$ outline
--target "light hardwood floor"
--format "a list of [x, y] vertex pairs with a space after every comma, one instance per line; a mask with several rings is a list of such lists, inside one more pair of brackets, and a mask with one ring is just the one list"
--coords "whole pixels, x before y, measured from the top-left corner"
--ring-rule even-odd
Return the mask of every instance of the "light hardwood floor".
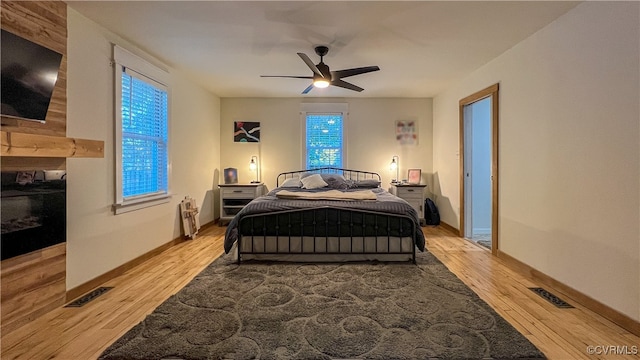
[[[195, 240], [181, 243], [103, 285], [115, 288], [80, 308], [59, 308], [9, 334], [1, 335], [1, 359], [95, 359], [114, 341], [139, 322], [166, 299], [183, 287], [207, 265], [223, 253], [224, 227], [212, 226], [203, 231]], [[598, 315], [574, 303], [575, 309], [557, 309], [527, 288], [540, 285], [511, 270], [486, 250], [471, 242], [460, 238], [440, 227], [424, 227], [428, 248], [453, 272], [501, 315], [542, 350], [549, 359], [640, 359], [639, 355], [631, 356], [609, 355], [588, 355], [587, 346], [626, 346], [630, 349], [640, 344], [640, 339]]]

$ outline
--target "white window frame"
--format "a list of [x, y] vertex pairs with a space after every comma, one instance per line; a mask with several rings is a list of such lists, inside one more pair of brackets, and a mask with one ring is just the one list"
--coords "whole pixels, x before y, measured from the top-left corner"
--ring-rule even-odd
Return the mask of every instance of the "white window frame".
[[348, 168], [347, 163], [348, 156], [347, 147], [347, 134], [348, 112], [348, 103], [302, 103], [300, 107], [301, 125], [301, 136], [302, 142], [301, 147], [301, 167], [302, 169], [306, 168], [307, 149], [306, 122], [307, 114], [342, 114], [342, 168]]
[[[114, 143], [115, 153], [115, 203], [113, 207], [116, 215], [169, 202], [171, 198], [171, 148], [170, 144], [171, 102], [170, 74], [165, 70], [158, 67], [119, 46], [114, 45], [115, 116], [115, 139]], [[167, 91], [167, 193], [163, 192], [127, 198], [123, 197], [122, 150], [122, 73], [126, 71], [130, 75], [154, 84]]]

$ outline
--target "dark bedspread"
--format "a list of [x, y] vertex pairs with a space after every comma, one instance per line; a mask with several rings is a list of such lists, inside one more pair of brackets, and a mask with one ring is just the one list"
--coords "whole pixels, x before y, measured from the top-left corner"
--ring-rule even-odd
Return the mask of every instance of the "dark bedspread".
[[[380, 188], [376, 188], [370, 189], [377, 195], [377, 200], [373, 201], [320, 200], [302, 200], [282, 199], [276, 197], [276, 193], [284, 188], [276, 188], [264, 196], [255, 199], [245, 206], [231, 221], [226, 230], [224, 247], [227, 254], [230, 251], [238, 237], [238, 231], [237, 227], [241, 219], [247, 215], [298, 209], [305, 209], [323, 207], [327, 207], [349, 209], [359, 209], [363, 210], [396, 214], [408, 216], [412, 218], [416, 228], [415, 239], [416, 245], [420, 251], [424, 251], [425, 245], [425, 238], [420, 226], [420, 220], [416, 211], [406, 201], [395, 196]], [[296, 188], [286, 188], [286, 190], [293, 191], [307, 191], [318, 192], [330, 190], [326, 188], [313, 190], [309, 190]], [[361, 189], [343, 190], [344, 191], [354, 191], [365, 190]]]

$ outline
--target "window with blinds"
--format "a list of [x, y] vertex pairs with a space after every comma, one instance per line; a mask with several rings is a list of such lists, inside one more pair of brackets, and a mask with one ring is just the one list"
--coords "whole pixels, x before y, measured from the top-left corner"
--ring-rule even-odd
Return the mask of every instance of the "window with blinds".
[[150, 63], [136, 55], [114, 44], [115, 76], [115, 101], [117, 110], [115, 114], [116, 192], [114, 210], [116, 214], [127, 212], [170, 201], [170, 187], [169, 114], [170, 90], [169, 86], [170, 78], [169, 73]]
[[167, 193], [167, 132], [167, 93], [165, 89], [151, 80], [142, 79], [140, 75], [132, 76], [131, 71], [125, 70], [122, 74], [122, 191], [124, 200], [134, 197]]
[[329, 166], [342, 168], [343, 162], [343, 118], [342, 114], [313, 114], [307, 113], [306, 118], [306, 169]]

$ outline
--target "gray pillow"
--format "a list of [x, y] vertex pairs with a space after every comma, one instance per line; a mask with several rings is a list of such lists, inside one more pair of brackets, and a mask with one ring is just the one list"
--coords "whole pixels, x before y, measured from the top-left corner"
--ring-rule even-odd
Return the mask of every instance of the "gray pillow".
[[354, 187], [361, 188], [376, 188], [380, 186], [380, 181], [373, 179], [367, 179], [365, 180], [360, 180], [355, 182]]
[[322, 176], [323, 180], [327, 183], [329, 187], [333, 189], [344, 190], [351, 188], [353, 185], [353, 181], [349, 180], [346, 180], [343, 176], [335, 174], [323, 174]]

